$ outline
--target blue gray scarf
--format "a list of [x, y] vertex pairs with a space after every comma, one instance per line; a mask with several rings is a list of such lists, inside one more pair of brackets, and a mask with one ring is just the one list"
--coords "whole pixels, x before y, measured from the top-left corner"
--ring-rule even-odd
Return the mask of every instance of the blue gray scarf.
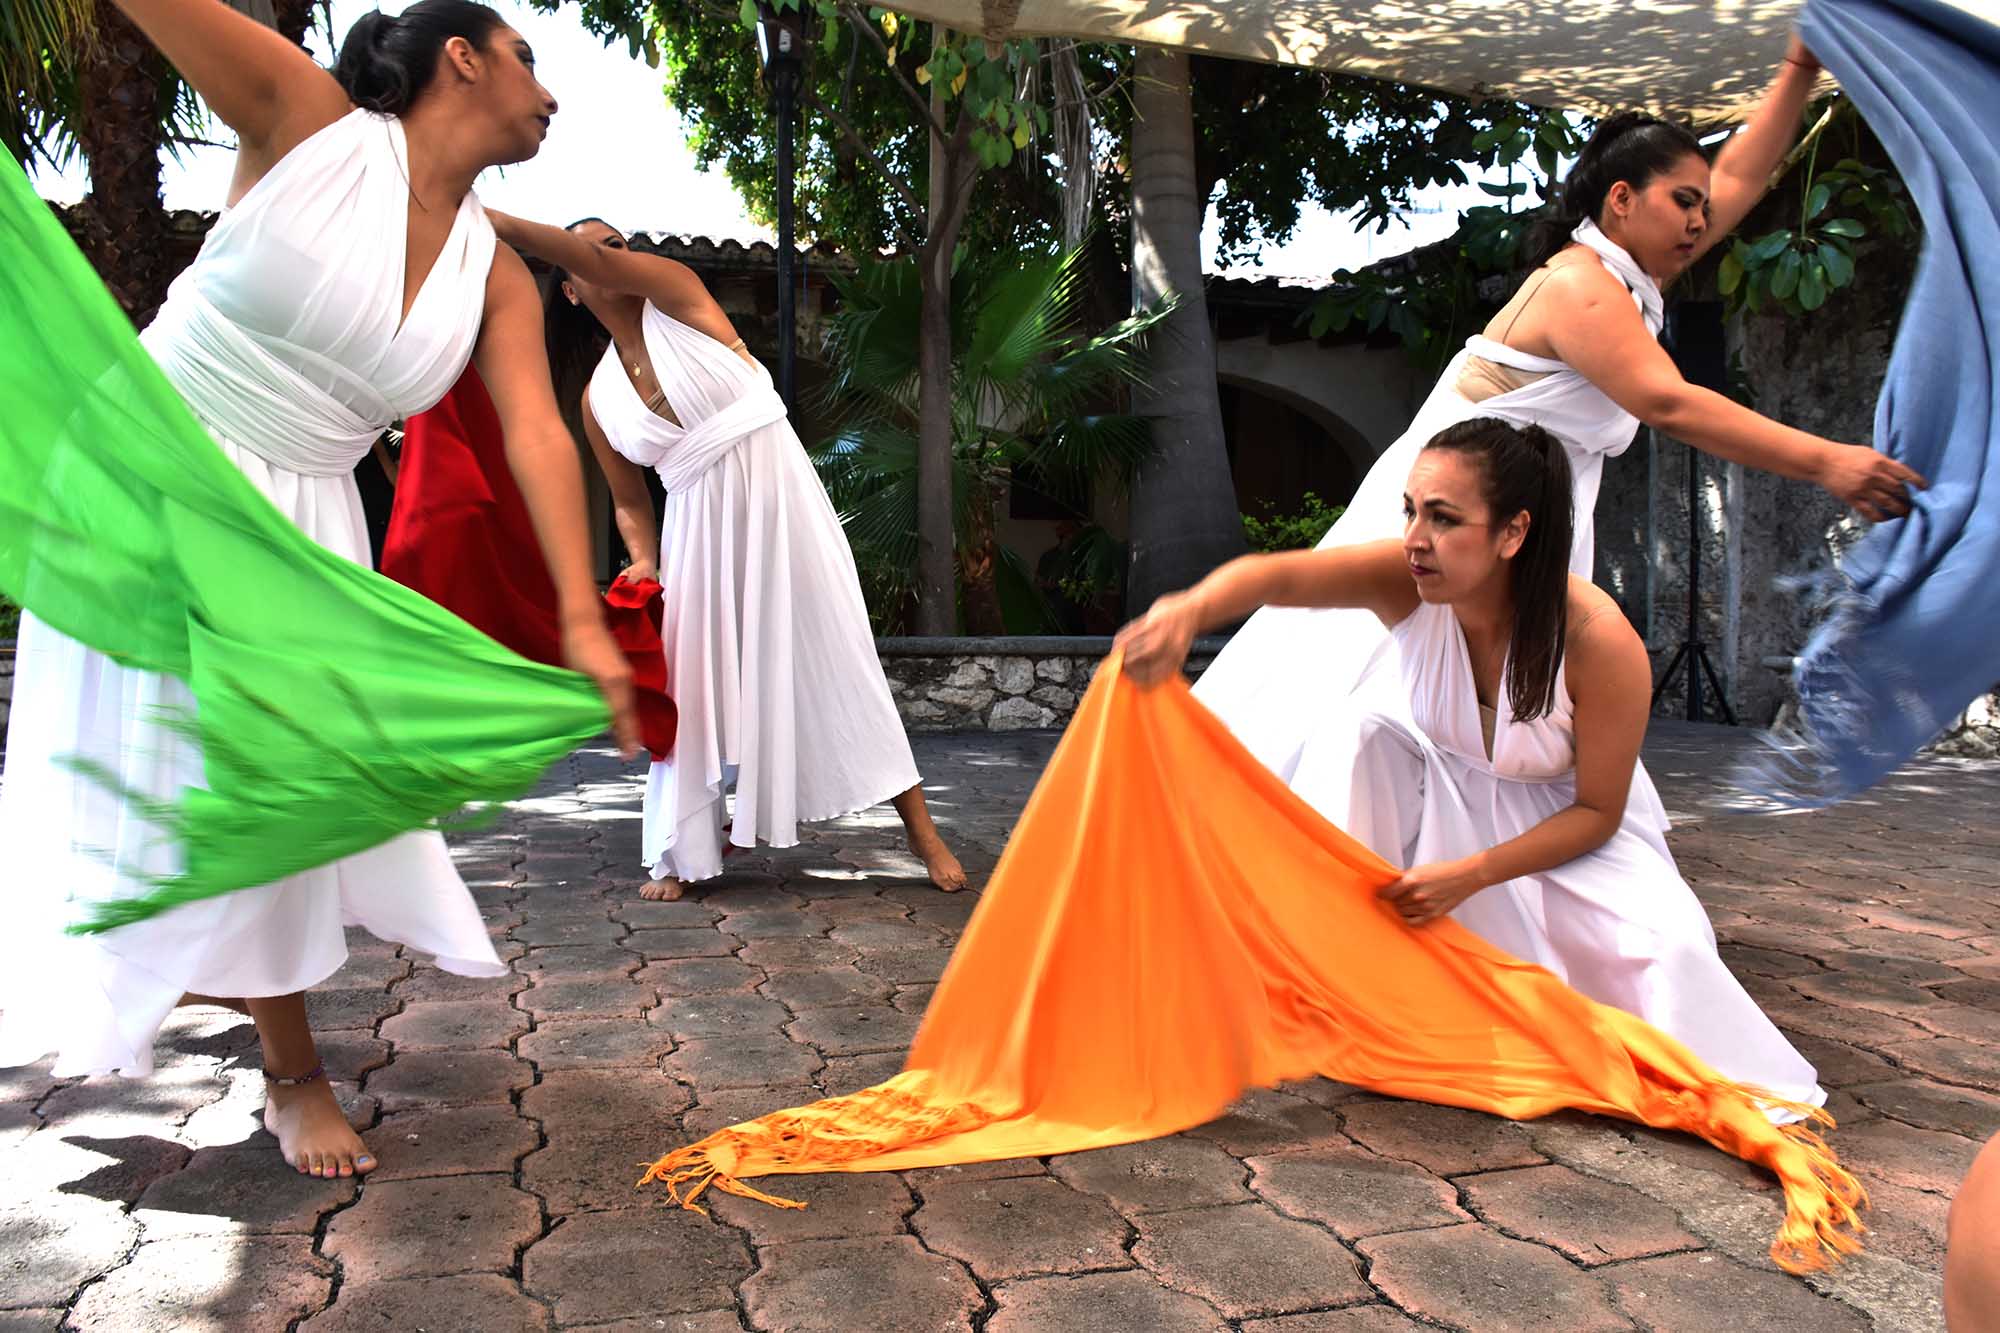
[[1811, 0], [1800, 23], [1801, 36], [1855, 103], [1894, 160], [1924, 221], [1927, 237], [1878, 401], [1874, 443], [1931, 480], [1909, 517], [1877, 526], [1847, 555], [1824, 618], [1801, 655], [1796, 678], [1804, 723], [1746, 784], [1793, 803], [1824, 804], [1860, 792], [1904, 761], [2000, 679], [2000, 414], [1994, 381], [2000, 373], [2000, 54], [2000, 27], [1941, 0]]

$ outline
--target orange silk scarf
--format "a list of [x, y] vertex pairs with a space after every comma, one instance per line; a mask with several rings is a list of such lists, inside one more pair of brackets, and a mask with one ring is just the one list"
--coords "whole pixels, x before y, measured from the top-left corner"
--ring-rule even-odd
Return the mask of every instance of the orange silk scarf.
[[1320, 816], [1250, 755], [1180, 682], [1143, 690], [1125, 679], [1114, 658], [1099, 673], [1029, 802], [932, 1000], [901, 1074], [870, 1089], [731, 1126], [659, 1159], [639, 1183], [661, 1180], [688, 1207], [709, 1187], [795, 1207], [743, 1184], [743, 1178], [784, 1173], [891, 1170], [1077, 1151], [1169, 1135], [1215, 1118], [1245, 1090], [1318, 1074], [1382, 1093], [1527, 1119], [1570, 1107], [1694, 1134], [1779, 1176], [1788, 1211], [1771, 1253], [1781, 1268], [1807, 1272], [1859, 1247], [1861, 1189], [1807, 1124], [1773, 1126], [1756, 1091], [1725, 1080], [1677, 1041], [1628, 1014], [1586, 999], [1547, 971], [1505, 955], [1448, 918], [1413, 931], [1373, 896], [1397, 871]]

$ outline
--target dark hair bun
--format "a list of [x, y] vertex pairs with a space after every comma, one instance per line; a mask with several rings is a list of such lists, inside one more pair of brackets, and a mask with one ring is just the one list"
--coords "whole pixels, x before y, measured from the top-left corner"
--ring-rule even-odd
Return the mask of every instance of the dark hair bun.
[[335, 60], [332, 73], [355, 105], [386, 115], [405, 114], [434, 78], [440, 53], [450, 39], [460, 36], [482, 50], [490, 33], [504, 25], [499, 14], [486, 5], [469, 0], [419, 0], [395, 17], [377, 10], [365, 14], [351, 26]]
[[1553, 214], [1534, 225], [1527, 242], [1527, 268], [1539, 267], [1568, 244], [1572, 233], [1582, 221], [1599, 219], [1609, 190], [1622, 180], [1638, 190], [1689, 155], [1702, 156], [1701, 144], [1687, 128], [1644, 113], [1622, 112], [1601, 121], [1556, 194]]

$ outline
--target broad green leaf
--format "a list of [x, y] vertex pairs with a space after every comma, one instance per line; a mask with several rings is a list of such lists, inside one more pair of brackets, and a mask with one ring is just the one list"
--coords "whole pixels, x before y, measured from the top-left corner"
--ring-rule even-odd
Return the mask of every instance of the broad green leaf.
[[1793, 296], [1800, 283], [1803, 267], [1803, 258], [1798, 250], [1788, 248], [1778, 260], [1771, 276], [1771, 294], [1781, 301]]
[[1741, 285], [1744, 275], [1744, 266], [1736, 251], [1732, 249], [1722, 260], [1718, 270], [1717, 281], [1719, 290], [1723, 296], [1733, 295]]
[[1855, 276], [1855, 262], [1850, 253], [1842, 246], [1831, 243], [1823, 243], [1818, 247], [1817, 256], [1826, 273], [1829, 287], [1835, 289], [1847, 286]]
[[1850, 239], [1859, 238], [1866, 235], [1867, 228], [1858, 220], [1844, 217], [1830, 220], [1819, 229], [1827, 234]]

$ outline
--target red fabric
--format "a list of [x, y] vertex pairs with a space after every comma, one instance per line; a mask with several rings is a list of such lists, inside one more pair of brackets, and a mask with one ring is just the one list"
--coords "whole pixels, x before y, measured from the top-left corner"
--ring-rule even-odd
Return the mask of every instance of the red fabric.
[[[432, 599], [505, 646], [536, 662], [563, 665], [556, 599], [525, 503], [506, 462], [501, 421], [477, 372], [470, 365], [442, 402], [407, 420], [393, 508], [381, 560], [381, 572]], [[607, 594], [607, 624], [632, 663], [643, 745], [659, 759], [671, 752], [677, 723], [676, 707], [668, 693], [661, 627], [663, 600], [658, 582], [633, 583], [621, 577]]]

